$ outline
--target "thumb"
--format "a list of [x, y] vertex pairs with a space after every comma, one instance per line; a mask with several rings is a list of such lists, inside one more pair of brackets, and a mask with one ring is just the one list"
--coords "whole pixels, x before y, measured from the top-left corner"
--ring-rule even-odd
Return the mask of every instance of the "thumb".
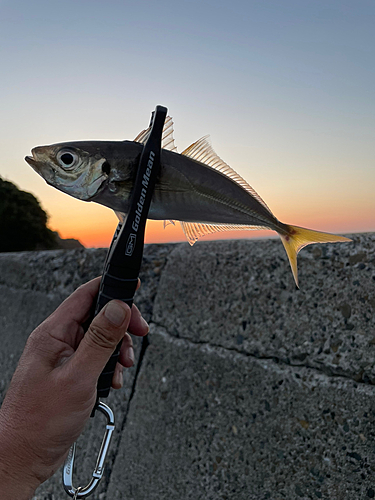
[[74, 357], [73, 363], [78, 371], [83, 371], [86, 377], [91, 375], [95, 378], [98, 378], [117, 345], [123, 338], [127, 330], [130, 321], [131, 311], [128, 305], [118, 300], [113, 300], [106, 305], [93, 320], [79, 345]]

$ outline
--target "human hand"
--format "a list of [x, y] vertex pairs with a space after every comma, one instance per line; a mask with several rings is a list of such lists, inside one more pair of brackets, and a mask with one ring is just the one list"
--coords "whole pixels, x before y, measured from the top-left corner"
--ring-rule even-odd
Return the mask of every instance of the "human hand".
[[121, 301], [112, 301], [105, 306], [92, 322], [86, 334], [82, 325], [89, 319], [91, 308], [99, 290], [100, 277], [80, 287], [58, 307], [55, 312], [30, 334], [0, 411], [0, 472], [1, 496], [2, 500], [29, 499], [37, 487], [54, 473], [64, 461], [70, 447], [77, 439], [90, 415], [96, 400], [96, 390], [97, 380], [109, 358], [123, 337], [122, 347], [112, 386], [119, 389], [122, 385], [122, 366], [131, 367], [134, 361], [132, 341], [127, 331], [140, 337], [148, 334], [148, 326], [135, 305], [131, 309]]

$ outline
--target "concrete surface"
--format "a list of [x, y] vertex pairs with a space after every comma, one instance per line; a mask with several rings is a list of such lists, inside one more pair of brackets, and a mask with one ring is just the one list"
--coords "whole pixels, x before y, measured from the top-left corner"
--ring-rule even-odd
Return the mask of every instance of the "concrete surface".
[[[148, 346], [137, 346], [137, 366], [127, 372], [125, 389], [111, 395], [109, 402], [115, 410], [119, 427], [115, 436], [104, 480], [92, 499], [169, 499], [362, 499], [375, 498], [374, 384], [375, 378], [375, 234], [353, 235], [353, 243], [306, 247], [299, 256], [300, 290], [296, 290], [281, 242], [276, 240], [204, 242], [191, 247], [187, 244], [147, 246], [142, 271], [142, 287], [136, 302], [151, 324]], [[100, 273], [105, 253], [101, 250], [74, 250], [0, 255], [0, 333], [2, 342], [0, 391], [3, 396], [28, 334], [75, 287]], [[80, 446], [82, 468], [77, 473], [77, 483], [86, 481], [93, 466], [95, 451], [102, 430], [95, 422], [87, 430]], [[66, 499], [58, 474], [38, 489], [35, 500]]]

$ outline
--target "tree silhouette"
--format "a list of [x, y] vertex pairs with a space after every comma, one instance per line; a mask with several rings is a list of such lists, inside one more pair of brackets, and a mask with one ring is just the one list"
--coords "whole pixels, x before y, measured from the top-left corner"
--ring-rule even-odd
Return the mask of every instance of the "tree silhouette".
[[41, 207], [37, 199], [30, 193], [18, 189], [13, 183], [4, 180], [0, 177], [0, 252], [50, 249], [58, 247], [55, 235], [51, 230], [46, 227], [48, 217], [45, 211]]

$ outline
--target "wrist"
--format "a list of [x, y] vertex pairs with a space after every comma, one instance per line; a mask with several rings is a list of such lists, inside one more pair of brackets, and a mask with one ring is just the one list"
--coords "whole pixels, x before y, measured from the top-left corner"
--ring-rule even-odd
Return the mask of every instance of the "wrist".
[[28, 454], [23, 452], [23, 447], [10, 427], [6, 423], [0, 409], [0, 473], [1, 495], [1, 500], [27, 500], [31, 499], [36, 489], [40, 485], [40, 481], [33, 475], [32, 468], [32, 464], [27, 463], [32, 460], [28, 458]]

